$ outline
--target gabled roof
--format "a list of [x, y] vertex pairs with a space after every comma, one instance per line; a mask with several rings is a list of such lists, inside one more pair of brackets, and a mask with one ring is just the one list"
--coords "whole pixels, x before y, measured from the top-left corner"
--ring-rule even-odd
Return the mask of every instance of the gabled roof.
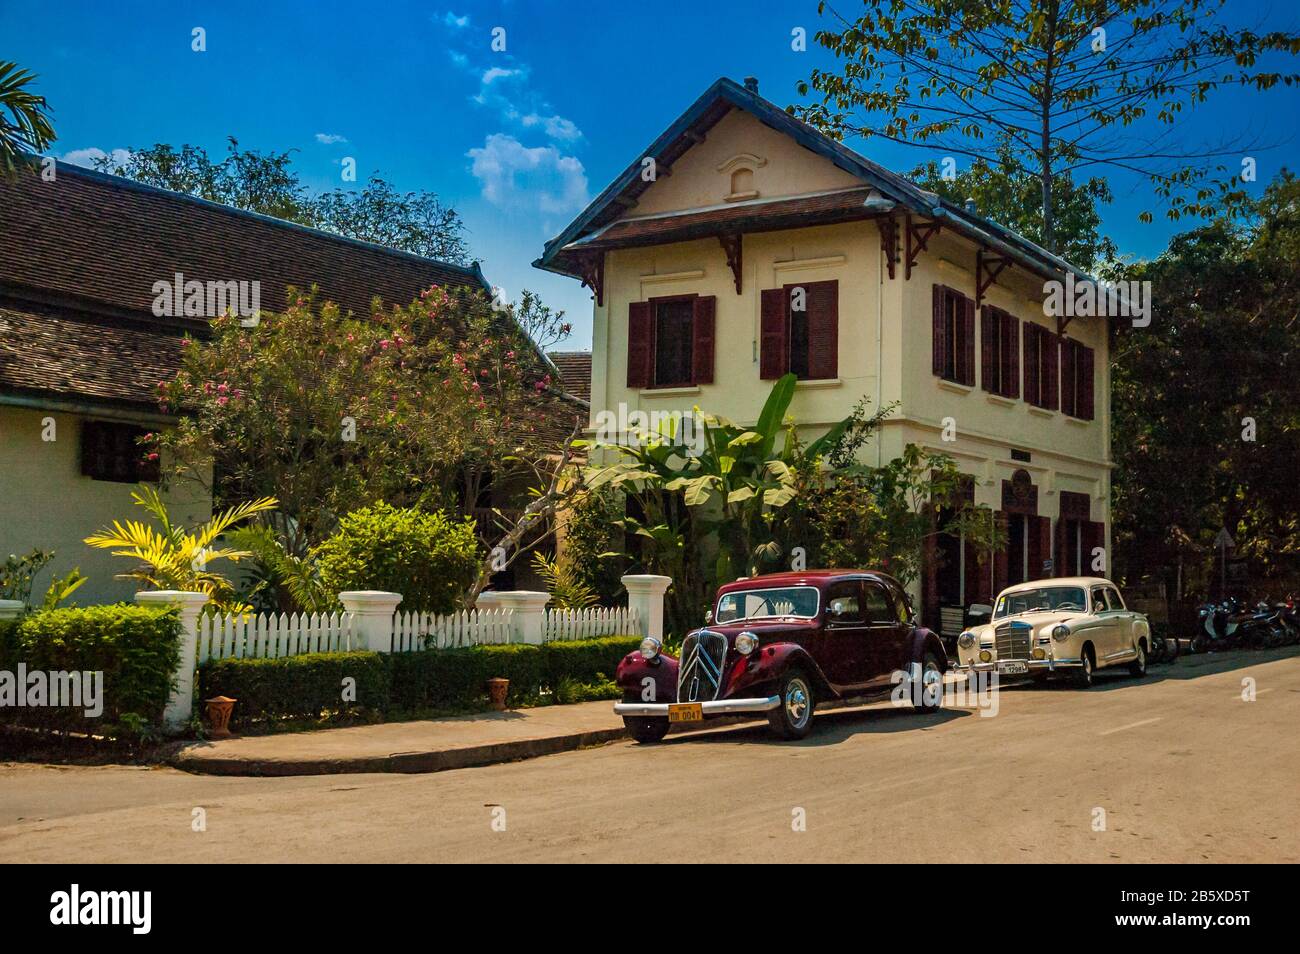
[[757, 94], [725, 77], [718, 79], [555, 238], [548, 242], [534, 266], [574, 277], [582, 277], [575, 258], [589, 236], [623, 216], [627, 204], [652, 185], [641, 178], [642, 156], [654, 157], [658, 166], [670, 165], [695, 144], [699, 135], [706, 132], [732, 109], [741, 109], [862, 181], [907, 212], [934, 219], [1046, 276], [1058, 276], [1069, 270], [1084, 278], [1086, 273], [1012, 231], [948, 201], [832, 139]]
[[489, 288], [478, 266], [465, 267], [418, 256], [59, 162], [52, 182], [30, 173], [0, 182], [0, 293], [46, 301], [53, 300], [151, 317], [155, 281], [172, 281], [176, 272], [200, 281], [259, 281], [263, 310], [283, 311], [286, 286], [319, 284], [323, 297], [361, 316], [369, 315], [371, 297], [405, 305], [431, 284]]
[[579, 352], [550, 352], [548, 356], [559, 372], [563, 392], [583, 402], [589, 402], [590, 398], [592, 367], [592, 355], [589, 350]]

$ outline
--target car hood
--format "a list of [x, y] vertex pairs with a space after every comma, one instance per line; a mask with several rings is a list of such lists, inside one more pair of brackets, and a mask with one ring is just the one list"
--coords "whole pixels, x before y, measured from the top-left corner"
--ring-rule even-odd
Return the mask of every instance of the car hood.
[[999, 619], [970, 629], [977, 639], [993, 637], [996, 627], [1008, 622], [1026, 625], [1039, 632], [1045, 629], [1050, 633], [1050, 628], [1063, 623], [1070, 624], [1072, 630], [1092, 619], [1088, 614], [1075, 610], [1069, 611], [1051, 611], [1035, 612]]
[[817, 629], [819, 625], [816, 620], [806, 620], [795, 618], [752, 620], [707, 625], [692, 630], [691, 634], [707, 631], [725, 635], [729, 644], [733, 642], [736, 636], [743, 632], [751, 632], [762, 640], [767, 637], [800, 632], [809, 632]]

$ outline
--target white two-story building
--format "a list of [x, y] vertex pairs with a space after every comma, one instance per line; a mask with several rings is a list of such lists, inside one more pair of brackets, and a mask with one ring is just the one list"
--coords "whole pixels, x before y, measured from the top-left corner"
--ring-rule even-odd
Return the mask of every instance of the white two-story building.
[[[926, 622], [947, 631], [962, 624], [955, 608], [987, 600], [1004, 585], [1043, 576], [1098, 572], [1109, 546], [1110, 450], [1108, 331], [1103, 318], [1045, 318], [1043, 282], [1089, 277], [1036, 245], [966, 208], [947, 202], [803, 124], [758, 95], [756, 82], [719, 79], [548, 245], [537, 266], [581, 279], [594, 293], [591, 410], [689, 411], [694, 405], [740, 422], [754, 422], [773, 380], [790, 371], [800, 379], [791, 414], [813, 434], [846, 416], [863, 395], [876, 406], [898, 405], [866, 455], [871, 463], [892, 460], [909, 442], [949, 455], [969, 478], [968, 499], [991, 508], [1007, 529], [1008, 548], [981, 566], [963, 541], [936, 534], [927, 548], [924, 574], [912, 590]], [[791, 308], [794, 288], [802, 289], [805, 308]]]

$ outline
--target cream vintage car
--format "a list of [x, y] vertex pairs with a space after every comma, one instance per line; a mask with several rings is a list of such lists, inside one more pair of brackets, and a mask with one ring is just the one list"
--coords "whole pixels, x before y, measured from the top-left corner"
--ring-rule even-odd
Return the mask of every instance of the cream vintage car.
[[1151, 636], [1146, 616], [1127, 609], [1115, 584], [1103, 578], [1077, 577], [1041, 580], [1014, 585], [998, 594], [990, 623], [965, 630], [958, 638], [958, 669], [967, 672], [996, 672], [1003, 676], [1027, 674], [1041, 680], [1056, 672], [1068, 673], [1081, 689], [1091, 685], [1096, 670], [1123, 665], [1136, 677], [1145, 675]]

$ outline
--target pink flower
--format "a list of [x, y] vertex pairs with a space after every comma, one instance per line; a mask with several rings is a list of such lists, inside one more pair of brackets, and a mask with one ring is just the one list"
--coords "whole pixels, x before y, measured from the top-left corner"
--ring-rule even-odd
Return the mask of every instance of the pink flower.
[[155, 452], [152, 452], [147, 455], [147, 459], [151, 461], [158, 460], [159, 454]]
[[217, 403], [222, 406], [224, 406], [228, 403], [229, 399], [225, 396], [217, 397]]

